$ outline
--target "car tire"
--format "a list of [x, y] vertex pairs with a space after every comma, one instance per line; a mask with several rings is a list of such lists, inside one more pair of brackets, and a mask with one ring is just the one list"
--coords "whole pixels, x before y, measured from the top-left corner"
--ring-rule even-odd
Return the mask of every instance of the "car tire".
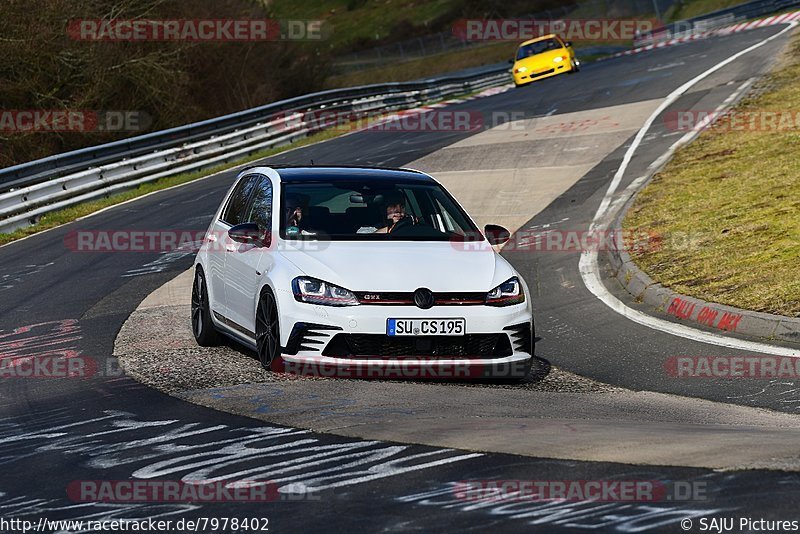
[[205, 347], [215, 346], [219, 344], [219, 335], [214, 326], [212, 321], [206, 281], [202, 269], [197, 268], [194, 279], [191, 302], [191, 313], [192, 331], [195, 339], [198, 345]]
[[571, 68], [570, 73], [576, 73], [580, 71], [580, 65], [578, 61], [574, 59], [572, 60], [571, 61]]
[[280, 330], [277, 304], [273, 292], [267, 287], [262, 293], [256, 312], [256, 340], [258, 357], [263, 368], [269, 370], [273, 361], [280, 355]]

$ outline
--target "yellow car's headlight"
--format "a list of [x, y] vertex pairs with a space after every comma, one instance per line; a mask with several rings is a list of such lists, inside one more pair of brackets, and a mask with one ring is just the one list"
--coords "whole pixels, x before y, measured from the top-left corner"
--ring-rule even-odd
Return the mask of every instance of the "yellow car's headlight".
[[527, 67], [522, 66], [515, 69], [514, 70], [515, 73], [520, 73], [525, 72], [528, 70]]
[[558, 56], [554, 58], [553, 57], [553, 61], [557, 63], [560, 62], [564, 61], [566, 58], [562, 56]]

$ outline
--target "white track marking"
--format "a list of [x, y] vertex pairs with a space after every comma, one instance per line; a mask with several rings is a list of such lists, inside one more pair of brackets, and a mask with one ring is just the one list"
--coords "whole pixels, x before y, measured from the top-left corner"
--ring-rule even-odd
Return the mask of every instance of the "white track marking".
[[672, 156], [677, 149], [693, 140], [707, 127], [715, 122], [720, 116], [732, 103], [736, 102], [745, 91], [758, 79], [754, 77], [747, 80], [743, 83], [710, 114], [701, 121], [690, 131], [685, 134], [677, 141], [663, 154], [652, 163], [648, 168], [649, 171], [657, 170], [663, 166]]
[[[800, 357], [800, 351], [757, 342], [736, 339], [696, 329], [653, 317], [628, 307], [610, 293], [603, 283], [600, 276], [596, 251], [582, 253], [579, 264], [579, 271], [587, 289], [615, 312], [641, 325], [680, 337], [696, 341], [735, 349], [782, 356]], [[685, 83], [667, 96], [664, 101], [652, 114], [639, 131], [624, 156], [621, 164], [613, 178], [590, 227], [591, 231], [599, 230], [607, 224], [613, 213], [608, 213], [612, 198], [617, 189], [634, 153], [641, 143], [645, 135], [657, 117], [670, 105], [697, 83], [744, 55], [760, 47], [793, 29], [798, 23], [793, 21], [787, 28], [772, 36], [733, 55]], [[677, 143], [689, 138], [687, 134]], [[675, 144], [669, 149], [674, 151]]]
[[672, 156], [677, 149], [694, 140], [704, 129], [715, 121], [725, 109], [739, 98], [743, 92], [747, 90], [756, 80], [756, 78], [751, 78], [746, 81], [708, 116], [701, 121], [696, 127], [682, 136], [679, 140], [672, 144], [668, 150], [648, 166], [648, 173], [632, 181], [619, 197], [610, 203], [609, 208], [609, 213], [614, 213], [639, 189], [652, 173], [657, 172]]

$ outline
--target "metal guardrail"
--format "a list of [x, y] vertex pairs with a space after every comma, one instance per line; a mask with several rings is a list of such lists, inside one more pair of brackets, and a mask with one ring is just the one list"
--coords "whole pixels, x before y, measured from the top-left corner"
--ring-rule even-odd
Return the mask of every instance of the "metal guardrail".
[[745, 20], [768, 15], [800, 6], [800, 0], [753, 0], [753, 1], [722, 9], [684, 20], [677, 21], [659, 28], [654, 29], [650, 32], [637, 38], [634, 43], [636, 47], [654, 44], [676, 38], [681, 38], [707, 32]]
[[349, 112], [365, 116], [379, 112], [389, 112], [412, 108], [427, 102], [509, 83], [508, 66], [495, 66], [460, 75], [440, 77], [421, 81], [381, 84], [318, 92], [208, 120], [57, 155], [0, 170], [0, 232], [7, 232], [36, 223], [43, 214], [111, 194], [168, 176], [205, 169], [236, 160], [265, 149], [284, 145], [335, 124], [336, 117], [326, 119], [326, 114], [313, 113], [308, 121], [309, 112]]

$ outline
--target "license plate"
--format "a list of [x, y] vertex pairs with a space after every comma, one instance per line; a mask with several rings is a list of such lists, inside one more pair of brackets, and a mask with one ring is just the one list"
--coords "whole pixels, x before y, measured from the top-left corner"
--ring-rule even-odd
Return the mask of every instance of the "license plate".
[[415, 336], [434, 335], [457, 336], [465, 335], [466, 331], [465, 319], [461, 318], [451, 319], [387, 319], [387, 336]]

